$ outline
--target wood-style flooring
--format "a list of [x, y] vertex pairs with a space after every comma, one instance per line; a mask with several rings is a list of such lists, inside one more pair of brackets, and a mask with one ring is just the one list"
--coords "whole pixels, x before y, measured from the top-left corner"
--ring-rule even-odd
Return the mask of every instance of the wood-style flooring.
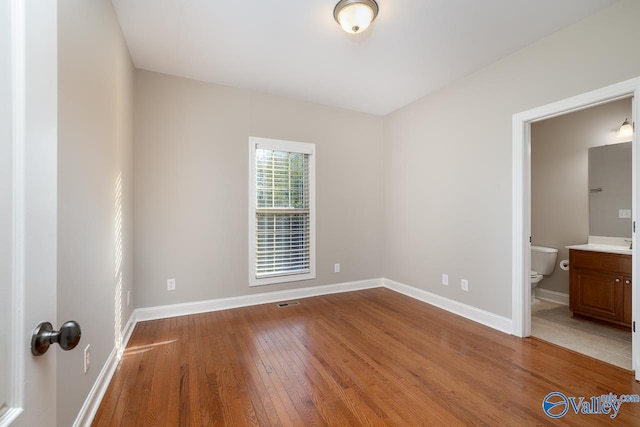
[[577, 398], [615, 394], [640, 394], [640, 387], [631, 372], [538, 340], [515, 338], [384, 288], [300, 299], [300, 305], [283, 308], [270, 304], [138, 323], [94, 420], [93, 426], [326, 425], [344, 426], [355, 425], [484, 425], [495, 426], [554, 425], [640, 425], [640, 403], [623, 403], [615, 419], [605, 414], [595, 415], [575, 414], [572, 409], [557, 421], [544, 414], [541, 402], [550, 391]]

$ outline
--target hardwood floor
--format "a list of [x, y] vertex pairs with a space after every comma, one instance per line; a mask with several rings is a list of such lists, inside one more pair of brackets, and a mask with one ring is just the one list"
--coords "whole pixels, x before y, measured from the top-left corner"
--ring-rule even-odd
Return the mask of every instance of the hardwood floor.
[[535, 339], [522, 339], [510, 336], [383, 288], [299, 300], [301, 305], [282, 308], [272, 304], [138, 323], [92, 425], [99, 426], [318, 425], [555, 425], [640, 425], [640, 403], [623, 403], [615, 420], [605, 414], [593, 415], [575, 414], [571, 408], [565, 416], [555, 421], [542, 411], [542, 401], [549, 392], [560, 392], [569, 397], [586, 397], [614, 394], [640, 394], [640, 386], [627, 371]]

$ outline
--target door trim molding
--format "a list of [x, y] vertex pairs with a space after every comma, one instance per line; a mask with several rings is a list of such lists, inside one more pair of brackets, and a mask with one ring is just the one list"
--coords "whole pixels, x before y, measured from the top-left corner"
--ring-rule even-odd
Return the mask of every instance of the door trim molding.
[[0, 426], [9, 426], [23, 411], [24, 404], [25, 352], [24, 302], [25, 284], [25, 167], [24, 161], [25, 147], [25, 62], [25, 0], [14, 0], [10, 2], [11, 48], [10, 68], [11, 78], [11, 120], [12, 179], [11, 192], [12, 201], [11, 276], [11, 304], [10, 359], [9, 364], [11, 372], [8, 404], [9, 408], [0, 418]]
[[[530, 294], [530, 280], [529, 275], [530, 263], [531, 208], [531, 123], [587, 108], [622, 98], [633, 97], [632, 106], [632, 121], [638, 123], [638, 95], [640, 95], [640, 77], [608, 86], [532, 109], [514, 114], [512, 118], [512, 223], [513, 227], [512, 242], [512, 312], [513, 334], [522, 337], [530, 336], [531, 331]], [[640, 163], [640, 155], [637, 145], [637, 132], [635, 132], [632, 143], [634, 159], [632, 173], [633, 186], [632, 221], [637, 221], [638, 217], [639, 200], [636, 193], [640, 190], [637, 168]], [[637, 322], [639, 312], [638, 287], [634, 286], [632, 296], [633, 320]], [[636, 233], [633, 233], [633, 274], [639, 270]], [[636, 359], [639, 355], [638, 347], [640, 344], [633, 334], [633, 367], [636, 371]]]

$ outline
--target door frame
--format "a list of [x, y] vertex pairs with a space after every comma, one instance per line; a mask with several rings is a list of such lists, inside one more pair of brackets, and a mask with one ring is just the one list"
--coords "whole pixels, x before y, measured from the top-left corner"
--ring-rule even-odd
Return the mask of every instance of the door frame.
[[[517, 113], [512, 116], [512, 292], [512, 314], [513, 334], [520, 337], [528, 337], [531, 333], [530, 256], [531, 216], [531, 123], [536, 122], [619, 99], [632, 97], [632, 120], [634, 124], [638, 122], [640, 87], [640, 77], [638, 77], [525, 111]], [[638, 168], [640, 164], [640, 154], [637, 144], [637, 132], [634, 132], [632, 143], [632, 222], [636, 223], [640, 207], [638, 194], [640, 187]], [[639, 342], [634, 331], [632, 335], [632, 367], [636, 372], [636, 379], [640, 380]], [[640, 314], [638, 287], [634, 281], [632, 287], [632, 321], [637, 322]], [[638, 243], [635, 230], [632, 234], [633, 245], [632, 254], [632, 276], [635, 277], [640, 265], [638, 258]]]
[[11, 297], [10, 308], [10, 353], [9, 368], [10, 366], [8, 408], [0, 417], [0, 426], [10, 425], [22, 412], [24, 407], [24, 392], [25, 372], [24, 319], [23, 313], [24, 301], [24, 254], [24, 216], [25, 171], [24, 166], [25, 137], [24, 133], [25, 125], [25, 9], [23, 1], [11, 1], [8, 6], [10, 13], [10, 65], [9, 69], [11, 84], [10, 107], [12, 112], [10, 120], [11, 136], [9, 143], [11, 147], [11, 210], [12, 224], [10, 273], [11, 271], [10, 293]]

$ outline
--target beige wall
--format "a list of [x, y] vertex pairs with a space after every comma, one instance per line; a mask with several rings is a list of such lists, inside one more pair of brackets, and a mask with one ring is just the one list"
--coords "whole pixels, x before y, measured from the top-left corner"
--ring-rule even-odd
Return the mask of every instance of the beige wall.
[[[564, 246], [586, 243], [589, 233], [588, 152], [589, 148], [619, 142], [616, 137], [616, 132], [625, 118], [631, 116], [631, 99], [625, 99], [531, 124], [531, 203], [532, 241], [534, 245], [553, 247], [559, 250], [558, 261], [569, 258], [568, 251]], [[546, 277], [539, 283], [539, 287], [567, 294], [569, 287], [569, 274], [556, 266], [552, 275]], [[629, 170], [628, 186], [630, 195], [631, 175]], [[630, 209], [630, 205], [619, 208]]]
[[[143, 307], [188, 302], [382, 277], [383, 181], [383, 127], [381, 117], [316, 105], [263, 94], [138, 70], [135, 82], [135, 258], [136, 307]], [[249, 136], [291, 140], [316, 144], [317, 188], [317, 280], [256, 287], [248, 287], [248, 196]], [[166, 280], [176, 278], [176, 291], [167, 292]], [[334, 263], [341, 263], [342, 273], [333, 273]]]
[[[513, 114], [640, 75], [640, 57], [632, 53], [633, 41], [640, 39], [640, 1], [622, 1], [599, 13], [532, 45], [386, 117], [385, 132], [385, 236], [383, 240], [386, 277], [507, 317], [511, 316], [511, 262], [512, 118]], [[460, 291], [460, 278], [469, 279], [469, 292]], [[449, 273], [450, 286], [440, 285], [441, 273]]]
[[[58, 315], [59, 323], [71, 319], [78, 321], [82, 328], [82, 340], [76, 349], [58, 354], [57, 426], [71, 426], [114, 345], [115, 333], [130, 316], [134, 305], [126, 307], [126, 292], [133, 287], [132, 216], [132, 171], [131, 167], [133, 68], [110, 1], [106, 0], [79, 1], [61, 0], [58, 4], [58, 87], [59, 91], [58, 108]], [[123, 264], [117, 264], [115, 239], [117, 226], [116, 181], [121, 173], [123, 180], [122, 215], [123, 225]], [[91, 344], [91, 370], [83, 375], [83, 348]], [[122, 273], [122, 307], [118, 294], [120, 273]]]
[[[135, 284], [135, 307], [145, 307], [381, 277], [387, 277], [507, 317], [511, 310], [511, 118], [514, 113], [640, 75], [640, 57], [631, 54], [633, 41], [640, 39], [640, 1], [621, 1], [612, 7], [383, 118], [148, 72], [133, 70], [109, 0], [75, 2], [59, 1], [59, 126], [58, 319], [80, 321], [84, 335], [78, 349], [58, 357], [58, 426], [71, 424], [114, 345], [115, 333], [132, 311], [124, 303], [119, 316], [113, 303], [117, 288], [114, 193], [117, 176], [123, 174], [124, 253], [122, 297]], [[317, 280], [250, 288], [248, 283], [248, 136], [278, 138], [317, 144]], [[92, 371], [82, 375], [82, 348], [92, 345]], [[177, 291], [166, 292], [166, 279], [177, 278]], [[459, 290], [460, 278], [469, 279], [470, 292]], [[450, 286], [440, 286], [440, 274], [449, 273]], [[133, 170], [130, 157], [132, 119], [134, 124]], [[342, 273], [333, 274], [333, 263], [341, 263]]]

